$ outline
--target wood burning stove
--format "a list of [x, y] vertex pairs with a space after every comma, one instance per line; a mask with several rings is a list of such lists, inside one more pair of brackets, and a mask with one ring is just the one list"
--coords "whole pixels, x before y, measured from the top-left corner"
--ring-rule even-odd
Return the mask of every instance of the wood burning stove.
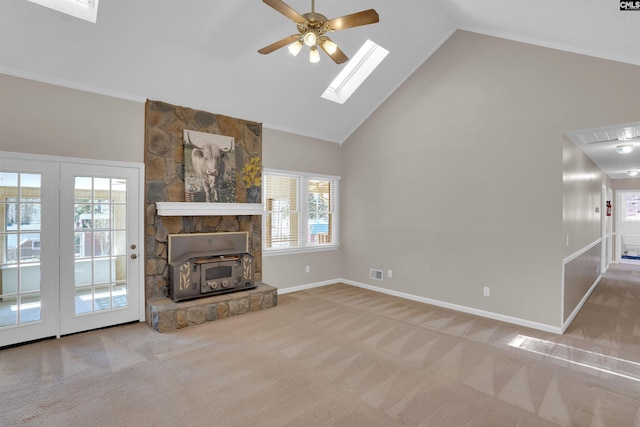
[[168, 245], [169, 249], [169, 295], [174, 301], [178, 301], [249, 289], [256, 287], [254, 278], [255, 260], [248, 252], [250, 246], [248, 232], [230, 232], [226, 233], [209, 233], [175, 234], [169, 235]]

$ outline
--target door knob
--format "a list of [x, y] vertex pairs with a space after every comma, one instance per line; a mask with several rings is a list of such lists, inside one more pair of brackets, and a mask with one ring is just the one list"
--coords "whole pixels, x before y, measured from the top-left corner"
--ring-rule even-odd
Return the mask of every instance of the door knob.
[[133, 260], [137, 259], [137, 255], [135, 254], [131, 254], [131, 259], [135, 259]]

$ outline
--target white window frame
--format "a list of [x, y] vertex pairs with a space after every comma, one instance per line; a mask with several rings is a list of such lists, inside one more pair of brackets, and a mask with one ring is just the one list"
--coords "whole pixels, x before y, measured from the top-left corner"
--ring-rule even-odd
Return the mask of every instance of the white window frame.
[[[634, 191], [625, 191], [621, 193], [621, 198], [622, 202], [620, 206], [622, 211], [621, 214], [621, 222], [636, 223], [640, 222], [640, 214], [632, 218], [628, 218], [628, 204], [629, 202], [628, 197], [634, 197], [635, 204], [640, 204], [640, 197], [636, 197], [640, 192]], [[636, 213], [638, 213], [640, 208], [636, 207]]]
[[[263, 171], [263, 175], [271, 174], [291, 177], [299, 179], [296, 195], [299, 207], [298, 212], [298, 246], [291, 248], [267, 248], [266, 245], [267, 240], [266, 236], [267, 230], [267, 202], [266, 186], [263, 190], [262, 240], [263, 244], [262, 255], [267, 256], [335, 250], [339, 249], [339, 189], [341, 177], [337, 176], [275, 169], [265, 169]], [[332, 227], [331, 234], [333, 238], [331, 244], [309, 244], [307, 238], [309, 206], [308, 199], [308, 186], [309, 180], [330, 180], [334, 182], [334, 189], [333, 200], [334, 206], [332, 212]]]

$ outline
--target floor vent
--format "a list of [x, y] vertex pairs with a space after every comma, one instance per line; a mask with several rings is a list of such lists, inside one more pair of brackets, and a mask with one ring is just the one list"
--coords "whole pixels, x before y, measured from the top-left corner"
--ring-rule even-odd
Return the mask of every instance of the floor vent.
[[383, 279], [383, 273], [381, 270], [371, 269], [370, 270], [370, 278], [376, 280], [382, 281]]

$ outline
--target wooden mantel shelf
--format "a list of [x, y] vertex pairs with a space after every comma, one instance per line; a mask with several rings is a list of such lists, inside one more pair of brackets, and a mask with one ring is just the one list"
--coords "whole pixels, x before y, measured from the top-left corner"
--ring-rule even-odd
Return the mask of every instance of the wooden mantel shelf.
[[215, 203], [193, 202], [156, 202], [157, 215], [162, 216], [224, 216], [247, 215], [262, 215], [263, 211], [262, 204], [254, 203]]

